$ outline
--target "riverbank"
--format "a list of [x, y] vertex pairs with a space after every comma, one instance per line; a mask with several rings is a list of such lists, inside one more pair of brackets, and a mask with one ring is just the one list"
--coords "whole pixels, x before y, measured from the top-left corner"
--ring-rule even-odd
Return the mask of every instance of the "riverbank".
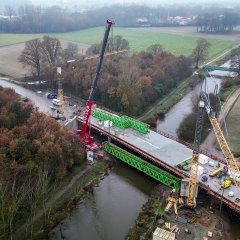
[[62, 221], [71, 211], [79, 201], [85, 197], [88, 193], [92, 191], [93, 187], [97, 185], [102, 178], [107, 174], [109, 169], [111, 166], [108, 162], [104, 161], [97, 162], [92, 166], [87, 166], [80, 172], [74, 175], [69, 183], [56, 193], [52, 197], [46, 204], [46, 209], [38, 211], [33, 218], [31, 223], [27, 222], [20, 227], [15, 233], [15, 239], [21, 240], [22, 239], [44, 239], [48, 238], [48, 234], [51, 229]]
[[165, 223], [170, 223], [170, 227], [176, 226], [178, 229], [176, 236], [177, 239], [182, 239], [186, 240], [195, 239], [203, 239], [208, 236], [208, 230], [213, 234], [213, 240], [235, 240], [237, 236], [232, 236], [230, 232], [230, 225], [227, 215], [226, 211], [221, 214], [213, 209], [214, 204], [211, 204], [211, 198], [205, 193], [200, 193], [198, 200], [199, 205], [197, 206], [197, 210], [195, 213], [193, 210], [184, 208], [178, 209], [179, 217], [176, 217], [172, 210], [170, 213], [164, 213], [164, 209], [166, 205], [165, 197], [167, 196], [167, 190], [164, 186], [158, 185], [150, 197], [148, 201], [142, 208], [142, 210], [138, 217], [135, 221], [135, 225], [131, 227], [128, 233], [125, 238], [125, 240], [148, 240], [152, 239], [152, 235], [155, 229], [158, 227], [171, 231], [172, 230], [167, 229]]
[[166, 113], [190, 91], [198, 83], [199, 83], [199, 79], [198, 74], [193, 74], [193, 75], [189, 77], [184, 81], [181, 83], [167, 95], [152, 107], [144, 114], [140, 117], [137, 119], [144, 121], [148, 119], [154, 118], [156, 119], [159, 115], [163, 115]]

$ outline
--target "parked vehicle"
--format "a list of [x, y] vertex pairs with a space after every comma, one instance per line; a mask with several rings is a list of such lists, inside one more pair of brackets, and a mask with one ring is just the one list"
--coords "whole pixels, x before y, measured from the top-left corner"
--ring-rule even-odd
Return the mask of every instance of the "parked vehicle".
[[55, 92], [51, 92], [47, 95], [47, 98], [52, 99], [53, 99], [57, 98], [57, 94]]
[[57, 99], [53, 99], [52, 101], [53, 105], [60, 106], [61, 105], [61, 101]]
[[223, 171], [223, 168], [221, 167], [220, 166], [217, 170], [213, 171], [210, 175], [212, 177], [214, 177], [218, 174]]
[[203, 181], [201, 182], [207, 182], [208, 181], [208, 177], [206, 176], [202, 176], [201, 180]]
[[229, 179], [225, 179], [227, 180], [222, 181], [221, 186], [222, 188], [226, 188], [230, 187], [231, 183], [231, 180]]

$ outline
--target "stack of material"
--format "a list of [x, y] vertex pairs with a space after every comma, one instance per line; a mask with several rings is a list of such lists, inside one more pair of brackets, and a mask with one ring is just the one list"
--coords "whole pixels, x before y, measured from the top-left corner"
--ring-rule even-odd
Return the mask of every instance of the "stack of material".
[[154, 231], [152, 240], [175, 240], [175, 233], [159, 228], [155, 228], [157, 229]]

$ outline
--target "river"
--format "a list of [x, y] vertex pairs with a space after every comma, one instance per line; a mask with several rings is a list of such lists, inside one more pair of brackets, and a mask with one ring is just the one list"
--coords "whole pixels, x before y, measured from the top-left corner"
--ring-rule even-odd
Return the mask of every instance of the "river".
[[[160, 130], [169, 134], [173, 136], [177, 137], [177, 133], [176, 132], [180, 124], [183, 120], [185, 116], [192, 112], [193, 105], [196, 101], [199, 95], [201, 87], [201, 82], [194, 87], [194, 89], [187, 94], [176, 104], [169, 110], [165, 116], [165, 118], [161, 120], [157, 120], [157, 130]], [[215, 85], [218, 85], [218, 89], [220, 89], [221, 82], [221, 78], [230, 74], [227, 72], [216, 71], [212, 71], [211, 73], [212, 77], [208, 77], [206, 81], [207, 83], [207, 92], [209, 93], [213, 93], [215, 88]], [[228, 67], [229, 67], [229, 61], [224, 64], [221, 66]], [[232, 76], [231, 72], [230, 75]]]
[[137, 217], [143, 204], [147, 201], [150, 194], [153, 189], [157, 184], [157, 182], [134, 169], [121, 163], [116, 165], [109, 175], [102, 180], [99, 186], [94, 188], [93, 194], [89, 194], [86, 199], [79, 203], [71, 214], [59, 225], [50, 232], [49, 236], [51, 240], [59, 240], [63, 239], [74, 240], [122, 240]]

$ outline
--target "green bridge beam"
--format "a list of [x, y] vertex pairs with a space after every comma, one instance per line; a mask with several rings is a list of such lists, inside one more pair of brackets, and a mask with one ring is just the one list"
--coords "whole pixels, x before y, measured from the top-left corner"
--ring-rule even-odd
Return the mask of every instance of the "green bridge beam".
[[222, 71], [236, 72], [239, 73], [239, 69], [226, 67], [216, 66], [204, 66], [203, 69], [205, 69], [209, 71], [219, 70]]
[[104, 121], [108, 120], [111, 121], [114, 126], [116, 126], [120, 128], [125, 128], [129, 127], [136, 130], [137, 131], [145, 134], [149, 131], [150, 125], [129, 117], [127, 116], [122, 116], [120, 117], [107, 112], [97, 108], [94, 108], [92, 111], [92, 116], [100, 120]]
[[103, 145], [103, 150], [119, 159], [133, 167], [143, 172], [158, 181], [165, 185], [175, 189], [179, 189], [181, 182], [181, 180], [173, 175], [153, 165], [134, 155], [120, 148], [115, 145], [108, 142], [104, 142]]

